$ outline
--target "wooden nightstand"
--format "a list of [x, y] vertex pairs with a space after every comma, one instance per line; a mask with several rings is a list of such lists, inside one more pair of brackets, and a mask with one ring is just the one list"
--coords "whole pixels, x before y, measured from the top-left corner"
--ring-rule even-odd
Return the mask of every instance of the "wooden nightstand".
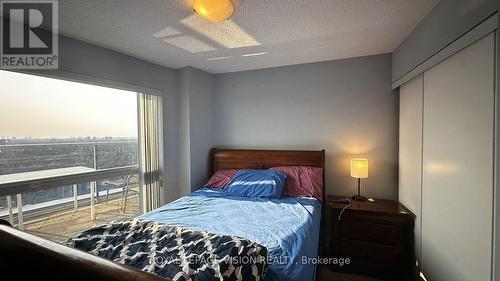
[[350, 258], [350, 263], [343, 266], [331, 266], [332, 270], [340, 272], [348, 272], [367, 275], [380, 278], [384, 280], [412, 280], [411, 276], [414, 265], [413, 235], [414, 223], [414, 215], [402, 205], [392, 200], [358, 201], [353, 201], [351, 206], [344, 211], [339, 221], [338, 218], [341, 211], [347, 204], [335, 203], [331, 200], [347, 197], [333, 196], [328, 196], [328, 204], [331, 214], [330, 257]]

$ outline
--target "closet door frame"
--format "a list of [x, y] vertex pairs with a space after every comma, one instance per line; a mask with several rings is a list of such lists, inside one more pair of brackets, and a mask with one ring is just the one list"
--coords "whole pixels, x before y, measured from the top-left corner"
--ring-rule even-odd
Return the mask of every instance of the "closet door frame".
[[[494, 187], [493, 218], [493, 248], [492, 271], [492, 281], [500, 281], [500, 183], [499, 179], [500, 173], [500, 103], [500, 36], [499, 29], [494, 30], [495, 42], [495, 98], [495, 128], [494, 139], [495, 137], [494, 146], [494, 176], [493, 183]], [[500, 29], [500, 22], [498, 25]]]

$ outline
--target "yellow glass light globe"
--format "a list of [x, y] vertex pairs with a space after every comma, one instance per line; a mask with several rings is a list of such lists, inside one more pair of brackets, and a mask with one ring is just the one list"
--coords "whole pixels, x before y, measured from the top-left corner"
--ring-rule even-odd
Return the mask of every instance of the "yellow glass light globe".
[[226, 20], [231, 17], [234, 11], [233, 3], [229, 0], [193, 0], [193, 7], [194, 11], [202, 17], [212, 22], [220, 22]]

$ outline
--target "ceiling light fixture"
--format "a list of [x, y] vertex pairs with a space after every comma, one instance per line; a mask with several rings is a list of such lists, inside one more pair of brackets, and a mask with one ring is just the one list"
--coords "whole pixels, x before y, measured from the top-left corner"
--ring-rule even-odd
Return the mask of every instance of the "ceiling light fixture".
[[232, 15], [234, 11], [234, 6], [231, 0], [193, 0], [193, 10], [199, 15], [209, 21], [214, 22], [220, 22], [229, 19]]

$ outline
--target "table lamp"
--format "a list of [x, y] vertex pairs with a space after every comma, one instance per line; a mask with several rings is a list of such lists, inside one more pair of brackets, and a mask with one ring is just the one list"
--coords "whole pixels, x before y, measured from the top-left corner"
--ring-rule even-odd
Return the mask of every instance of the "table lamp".
[[361, 201], [366, 199], [365, 197], [360, 195], [360, 179], [363, 178], [368, 178], [368, 159], [364, 158], [352, 158], [351, 161], [351, 177], [359, 179], [358, 180], [358, 194], [352, 196], [353, 201], [354, 200]]

